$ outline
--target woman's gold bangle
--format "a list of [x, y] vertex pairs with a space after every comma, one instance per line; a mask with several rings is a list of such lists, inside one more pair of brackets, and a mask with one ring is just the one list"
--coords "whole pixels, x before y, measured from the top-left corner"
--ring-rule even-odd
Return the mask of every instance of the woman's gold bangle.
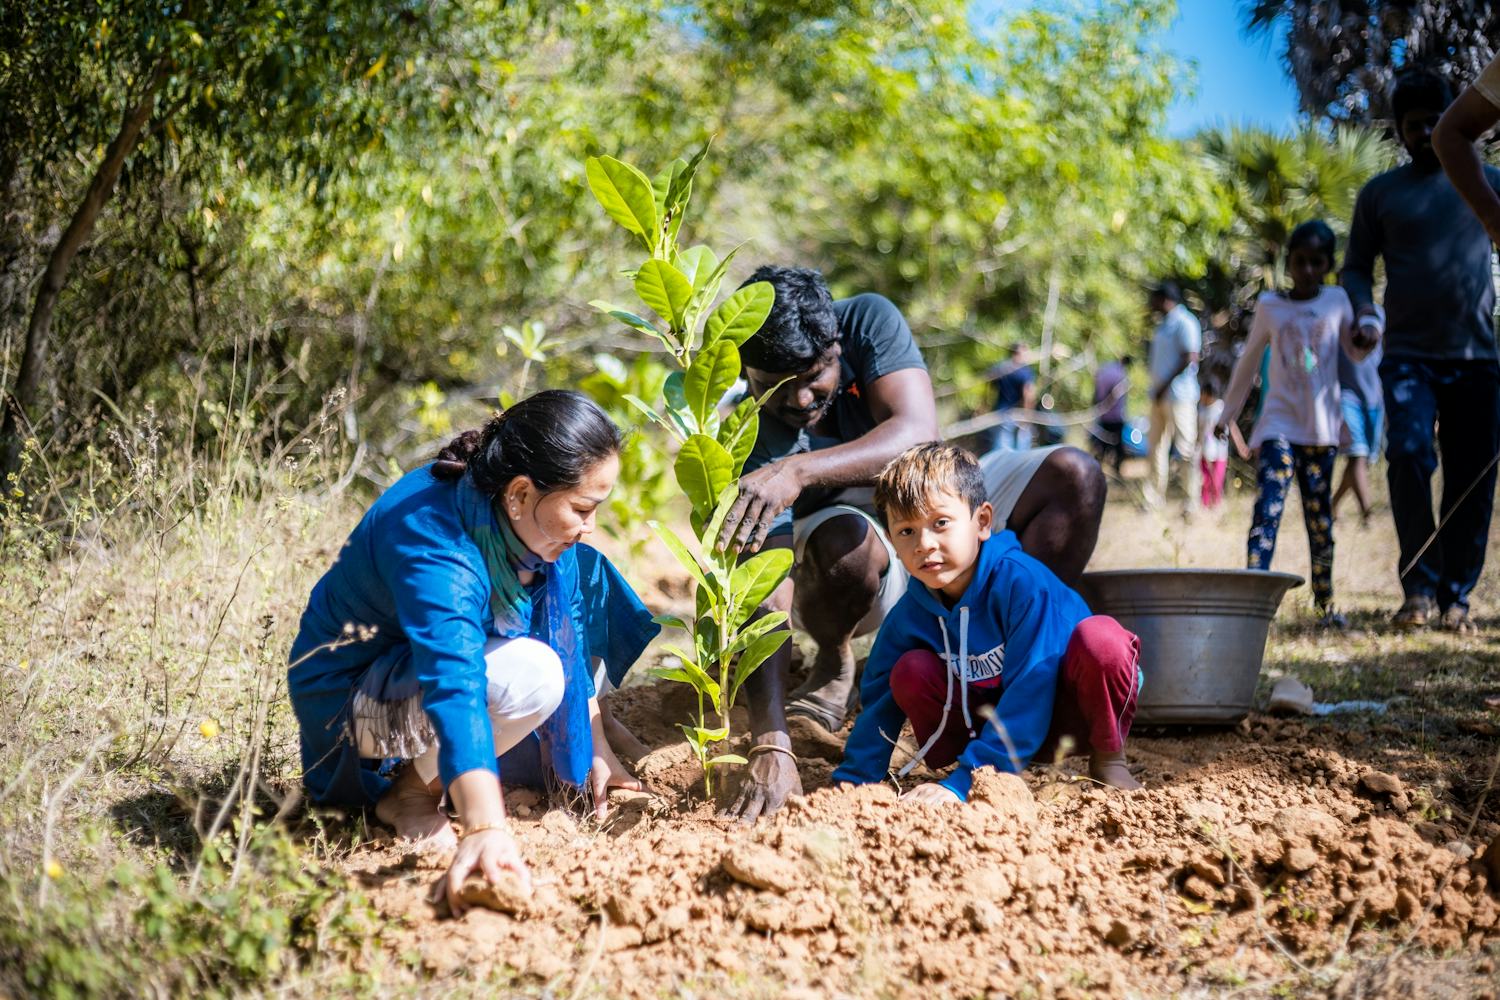
[[460, 840], [464, 839], [473, 834], [489, 830], [500, 830], [505, 828], [505, 823], [487, 823], [466, 827], [460, 836]]

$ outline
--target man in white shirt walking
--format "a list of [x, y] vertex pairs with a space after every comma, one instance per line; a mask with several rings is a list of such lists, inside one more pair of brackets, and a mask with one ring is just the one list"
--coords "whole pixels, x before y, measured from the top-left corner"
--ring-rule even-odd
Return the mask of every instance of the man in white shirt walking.
[[1150, 399], [1151, 403], [1148, 443], [1151, 471], [1145, 493], [1148, 504], [1158, 506], [1164, 502], [1169, 482], [1171, 452], [1175, 444], [1186, 477], [1183, 482], [1189, 509], [1198, 507], [1198, 491], [1193, 488], [1192, 474], [1197, 453], [1199, 388], [1197, 375], [1201, 346], [1201, 328], [1199, 322], [1182, 304], [1182, 292], [1174, 281], [1162, 281], [1151, 294], [1150, 306], [1161, 318], [1154, 332], [1149, 352]]

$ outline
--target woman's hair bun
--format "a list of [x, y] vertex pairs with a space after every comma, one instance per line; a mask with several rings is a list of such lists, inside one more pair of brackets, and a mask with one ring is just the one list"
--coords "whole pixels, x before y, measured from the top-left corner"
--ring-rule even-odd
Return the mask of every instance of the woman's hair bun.
[[437, 455], [431, 470], [435, 478], [445, 481], [455, 481], [462, 477], [474, 455], [479, 451], [484, 435], [484, 429], [473, 429], [462, 433], [450, 441]]

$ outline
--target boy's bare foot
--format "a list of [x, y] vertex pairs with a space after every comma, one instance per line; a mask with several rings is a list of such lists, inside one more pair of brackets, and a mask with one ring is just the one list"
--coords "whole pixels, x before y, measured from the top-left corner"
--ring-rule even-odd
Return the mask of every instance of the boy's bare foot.
[[830, 733], [837, 733], [857, 700], [855, 681], [856, 666], [851, 645], [846, 642], [831, 650], [820, 646], [813, 663], [810, 675], [804, 683], [788, 695], [787, 716], [800, 715], [814, 720]]
[[399, 839], [413, 841], [420, 849], [439, 852], [455, 848], [458, 842], [447, 815], [440, 810], [442, 795], [441, 787], [434, 791], [416, 775], [415, 768], [407, 766], [400, 773], [387, 791], [376, 804], [375, 811], [377, 818], [394, 828]]
[[605, 701], [601, 700], [600, 706], [603, 728], [608, 743], [617, 756], [632, 763], [637, 763], [650, 752], [650, 748], [643, 743], [613, 715]]
[[1097, 753], [1091, 754], [1089, 765], [1090, 777], [1108, 786], [1124, 790], [1137, 790], [1144, 787], [1128, 770], [1124, 753], [1118, 752], [1113, 754]]

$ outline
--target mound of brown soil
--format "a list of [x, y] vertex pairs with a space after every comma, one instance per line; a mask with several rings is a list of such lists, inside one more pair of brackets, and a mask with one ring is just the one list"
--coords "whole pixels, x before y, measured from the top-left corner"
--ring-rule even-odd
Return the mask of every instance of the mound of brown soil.
[[751, 829], [726, 823], [688, 794], [701, 780], [686, 747], [674, 742], [667, 720], [682, 717], [671, 689], [645, 686], [616, 694], [616, 713], [657, 749], [640, 766], [656, 793], [620, 796], [603, 828], [556, 809], [515, 816], [514, 826], [539, 888], [521, 916], [473, 910], [461, 920], [439, 920], [424, 894], [436, 871], [393, 864], [392, 850], [355, 856], [377, 907], [397, 920], [396, 951], [418, 950], [434, 972], [509, 966], [522, 976], [570, 988], [587, 975], [607, 996], [656, 996], [677, 987], [765, 983], [768, 995], [1010, 996], [1030, 986], [1042, 995], [1171, 991], [1222, 976], [1226, 983], [1286, 974], [1290, 962], [1313, 967], [1392, 928], [1419, 945], [1458, 951], [1500, 942], [1500, 901], [1479, 852], [1496, 830], [1482, 823], [1465, 842], [1461, 823], [1444, 824], [1428, 776], [1416, 788], [1371, 753], [1364, 736], [1266, 719], [1237, 732], [1132, 741], [1131, 758], [1143, 763], [1144, 792], [1122, 793], [1094, 786], [1061, 768], [1032, 769], [1024, 778], [981, 772], [968, 806], [902, 804], [891, 786], [826, 789], [831, 763], [804, 761], [805, 795]]

